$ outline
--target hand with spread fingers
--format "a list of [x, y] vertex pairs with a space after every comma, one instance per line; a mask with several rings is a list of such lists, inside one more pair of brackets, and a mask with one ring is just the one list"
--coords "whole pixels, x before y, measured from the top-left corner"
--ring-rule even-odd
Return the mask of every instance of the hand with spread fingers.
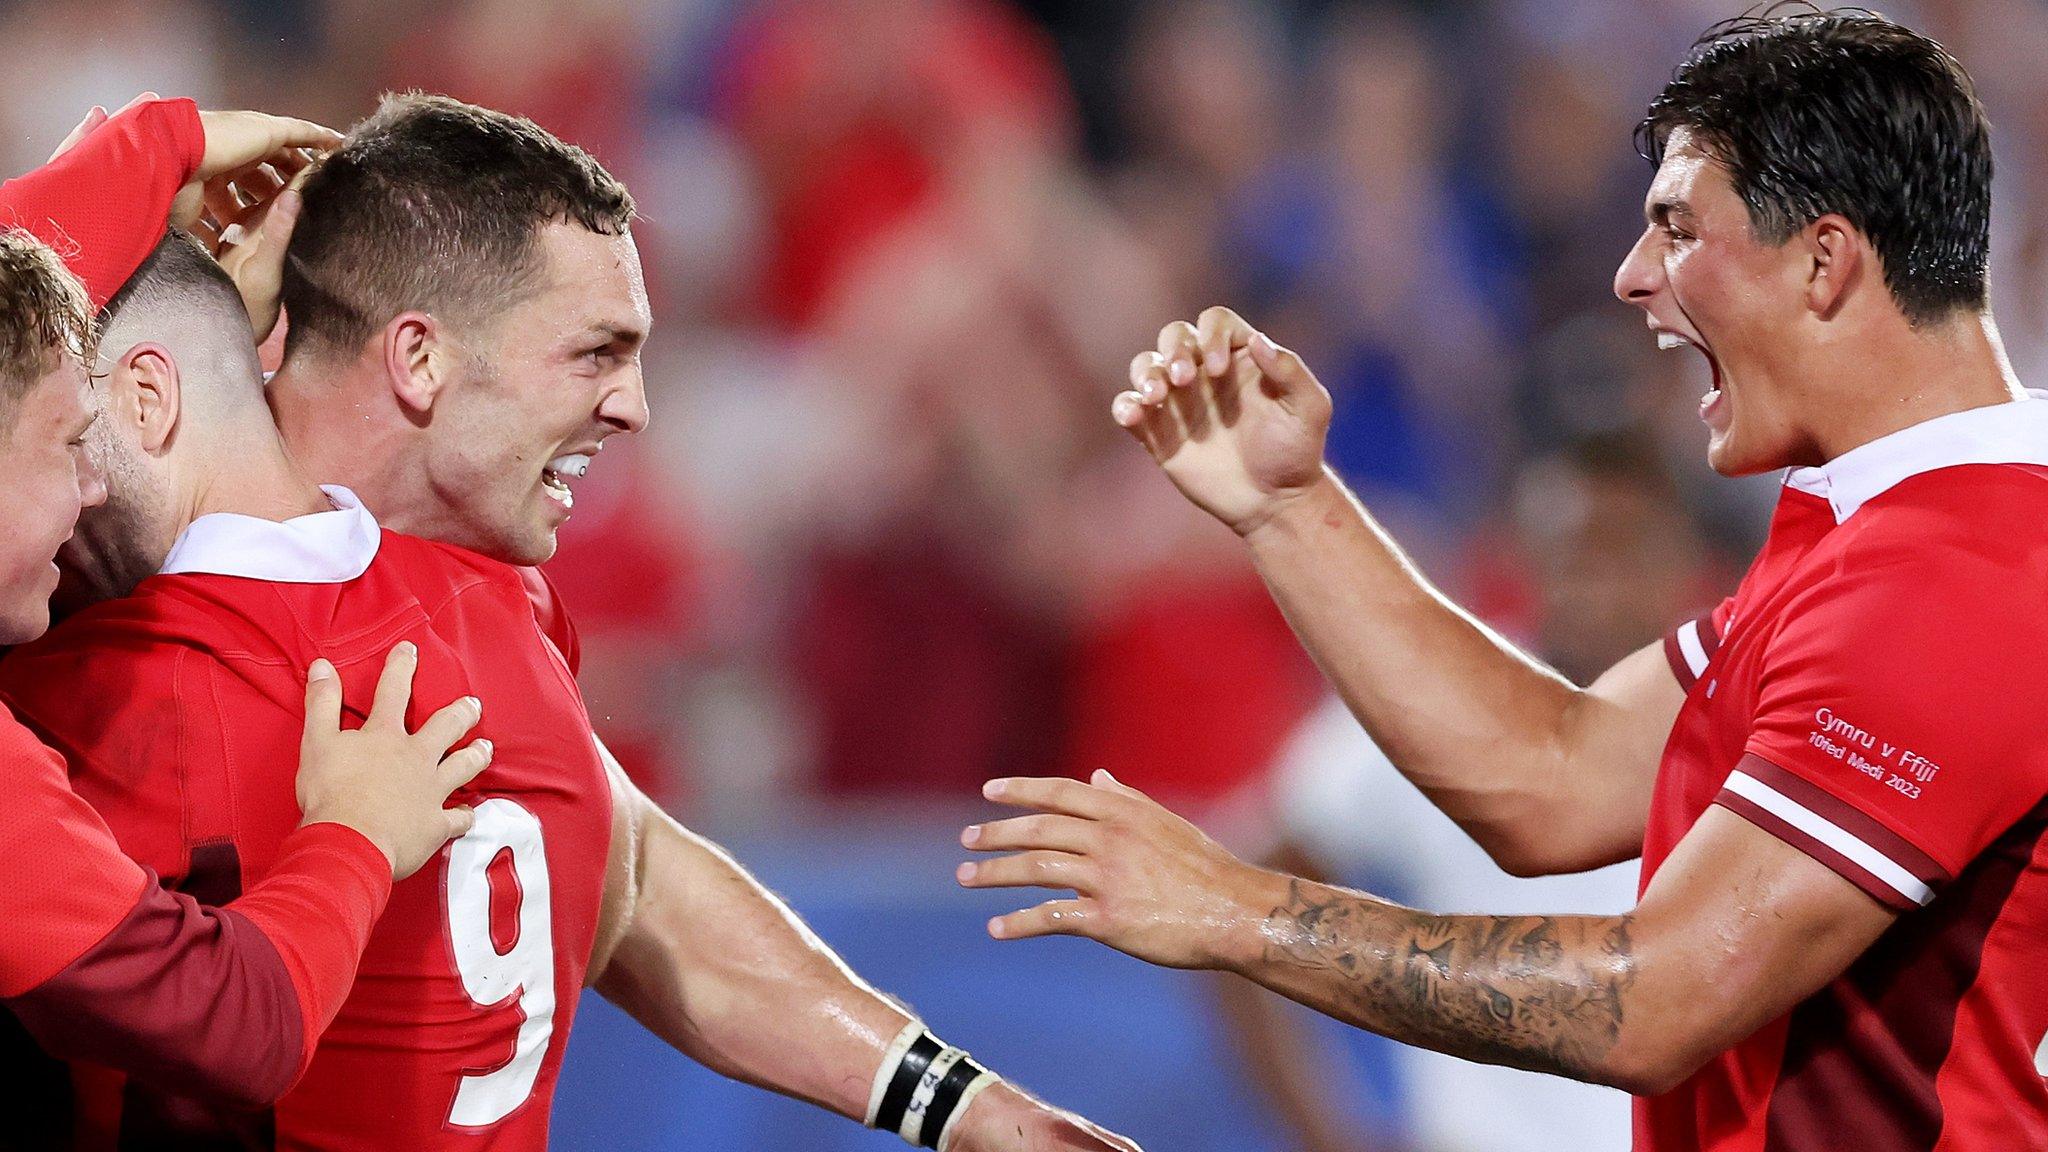
[[1194, 325], [1180, 320], [1161, 329], [1154, 350], [1139, 354], [1130, 365], [1130, 388], [1116, 395], [1111, 416], [1143, 445], [1188, 498], [1244, 536], [1269, 520], [1277, 509], [1324, 481], [1323, 446], [1331, 418], [1331, 397], [1296, 354], [1281, 347], [1230, 309], [1218, 306], [1204, 311]]
[[998, 940], [1062, 934], [1089, 937], [1147, 962], [1175, 968], [1228, 967], [1230, 942], [1255, 936], [1268, 913], [1285, 898], [1286, 878], [1240, 861], [1189, 822], [1101, 770], [1088, 782], [1062, 778], [1006, 778], [988, 782], [983, 793], [996, 803], [1036, 810], [1033, 814], [968, 827], [961, 843], [971, 850], [1012, 854], [960, 865], [956, 878], [968, 888], [1039, 887], [1073, 890], [1075, 898], [1053, 900], [991, 920], [987, 929]]

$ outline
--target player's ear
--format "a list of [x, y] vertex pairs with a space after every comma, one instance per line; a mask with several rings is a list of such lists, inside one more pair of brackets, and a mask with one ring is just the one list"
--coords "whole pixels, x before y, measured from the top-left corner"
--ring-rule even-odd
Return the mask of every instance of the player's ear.
[[133, 346], [117, 361], [112, 402], [114, 418], [132, 420], [138, 432], [142, 449], [152, 455], [162, 452], [173, 439], [181, 416], [182, 400], [180, 375], [175, 357], [161, 343], [145, 342]]
[[445, 327], [431, 314], [409, 310], [394, 318], [382, 330], [380, 351], [385, 375], [395, 395], [408, 412], [423, 416], [430, 412], [436, 398], [452, 377], [455, 349], [447, 338]]
[[1806, 293], [1809, 310], [1820, 319], [1831, 319], [1851, 296], [1867, 269], [1867, 239], [1847, 219], [1837, 214], [1826, 214], [1806, 227], [1793, 242], [1801, 247], [1807, 270]]

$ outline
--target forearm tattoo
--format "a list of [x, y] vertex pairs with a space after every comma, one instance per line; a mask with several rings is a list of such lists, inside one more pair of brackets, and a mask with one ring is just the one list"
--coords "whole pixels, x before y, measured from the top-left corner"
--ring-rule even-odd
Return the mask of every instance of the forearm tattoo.
[[1271, 986], [1305, 1003], [1398, 1040], [1465, 1058], [1585, 1079], [1599, 1079], [1603, 1060], [1620, 1038], [1627, 992], [1637, 976], [1628, 916], [1438, 916], [1403, 908], [1364, 895], [1293, 880], [1287, 903], [1273, 909], [1262, 926]]

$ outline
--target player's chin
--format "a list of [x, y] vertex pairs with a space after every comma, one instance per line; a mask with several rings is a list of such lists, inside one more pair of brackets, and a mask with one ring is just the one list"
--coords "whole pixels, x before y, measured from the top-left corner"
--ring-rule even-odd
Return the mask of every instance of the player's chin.
[[56, 586], [58, 576], [54, 564], [48, 564], [11, 582], [7, 588], [0, 590], [0, 647], [26, 643], [39, 637], [48, 629], [50, 622], [49, 599]]

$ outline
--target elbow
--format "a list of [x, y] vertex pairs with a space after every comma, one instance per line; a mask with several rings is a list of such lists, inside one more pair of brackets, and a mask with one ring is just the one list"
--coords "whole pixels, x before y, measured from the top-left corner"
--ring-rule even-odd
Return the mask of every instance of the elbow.
[[1601, 1082], [1639, 1097], [1661, 1096], [1680, 1087], [1703, 1067], [1708, 1058], [1673, 1051], [1660, 1053], [1654, 1052], [1610, 1062], [1597, 1079]]

